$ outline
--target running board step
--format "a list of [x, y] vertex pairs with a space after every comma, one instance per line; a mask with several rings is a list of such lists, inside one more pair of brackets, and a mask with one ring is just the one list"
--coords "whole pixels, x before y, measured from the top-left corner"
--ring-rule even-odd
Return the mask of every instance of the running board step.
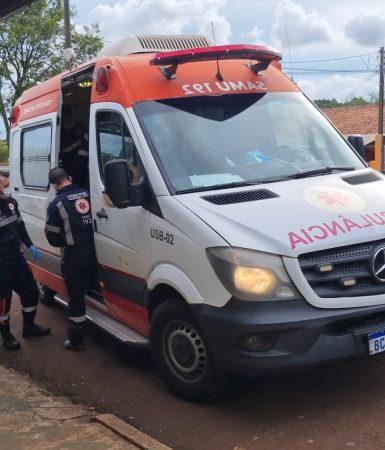
[[[130, 328], [126, 325], [108, 316], [91, 305], [87, 304], [86, 318], [93, 323], [124, 343], [127, 344], [139, 346], [146, 346], [149, 342], [148, 338], [145, 337]], [[55, 295], [54, 300], [63, 305], [68, 306], [67, 302], [60, 295]]]

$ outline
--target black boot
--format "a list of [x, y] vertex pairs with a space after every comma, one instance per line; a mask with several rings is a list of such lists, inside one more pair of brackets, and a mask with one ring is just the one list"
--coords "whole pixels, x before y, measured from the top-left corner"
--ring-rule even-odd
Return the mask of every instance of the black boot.
[[16, 350], [20, 349], [21, 345], [19, 341], [15, 339], [15, 338], [12, 334], [10, 328], [10, 322], [11, 321], [7, 320], [0, 325], [0, 332], [3, 339], [3, 345], [5, 349], [10, 350]]
[[85, 350], [84, 340], [84, 336], [83, 323], [76, 323], [71, 321], [68, 330], [68, 335], [69, 339], [64, 342], [64, 347], [69, 350], [76, 351], [81, 351]]
[[22, 336], [25, 338], [36, 336], [45, 336], [50, 334], [52, 330], [48, 327], [45, 327], [35, 324], [34, 319], [36, 314], [36, 310], [32, 311], [33, 312], [28, 312], [22, 311], [24, 321], [23, 324], [23, 329]]

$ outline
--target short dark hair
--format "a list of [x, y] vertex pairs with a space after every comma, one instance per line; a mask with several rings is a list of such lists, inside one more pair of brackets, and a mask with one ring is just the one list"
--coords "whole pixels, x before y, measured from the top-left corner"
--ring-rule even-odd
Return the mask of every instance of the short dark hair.
[[0, 171], [0, 176], [2, 177], [9, 178], [9, 172], [1, 170]]
[[69, 178], [69, 176], [66, 170], [62, 167], [55, 167], [57, 168], [52, 168], [49, 172], [49, 182], [52, 184], [60, 184]]

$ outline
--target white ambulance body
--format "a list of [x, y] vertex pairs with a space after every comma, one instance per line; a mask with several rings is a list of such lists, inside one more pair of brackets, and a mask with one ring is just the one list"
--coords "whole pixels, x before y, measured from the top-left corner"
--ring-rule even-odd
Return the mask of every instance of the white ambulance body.
[[224, 373], [231, 372], [254, 376], [385, 351], [385, 176], [368, 168], [355, 151], [289, 79], [280, 70], [279, 55], [267, 47], [246, 45], [212, 46], [204, 37], [149, 36], [126, 39], [109, 47], [94, 61], [33, 87], [21, 96], [12, 111], [11, 156], [12, 187], [31, 237], [43, 256], [30, 264], [47, 301], [51, 296], [66, 304], [66, 292], [60, 270], [60, 251], [48, 245], [43, 232], [47, 206], [55, 194], [48, 184], [48, 170], [60, 164], [70, 170], [76, 158], [64, 149], [80, 135], [89, 137], [88, 170], [82, 183], [90, 188], [99, 269], [98, 280], [87, 298], [89, 319], [129, 344], [150, 345], [155, 364], [171, 390], [184, 398], [209, 399], [221, 390]]

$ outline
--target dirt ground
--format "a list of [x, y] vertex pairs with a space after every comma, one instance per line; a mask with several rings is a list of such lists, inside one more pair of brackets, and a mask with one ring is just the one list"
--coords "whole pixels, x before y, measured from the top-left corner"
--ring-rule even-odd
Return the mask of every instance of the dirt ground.
[[[65, 395], [75, 401], [95, 407], [99, 412], [110, 412], [176, 450], [256, 450], [341, 449], [350, 448], [371, 450], [385, 448], [385, 354], [369, 357], [312, 370], [304, 374], [269, 379], [247, 380], [235, 379], [226, 397], [218, 403], [207, 405], [192, 404], [179, 400], [168, 393], [153, 367], [147, 351], [130, 350], [92, 326], [88, 326], [87, 352], [74, 353], [63, 350], [66, 324], [66, 311], [60, 307], [41, 307], [38, 314], [39, 322], [53, 326], [53, 336], [22, 341], [22, 349], [17, 352], [6, 352], [1, 346], [0, 357], [3, 365], [10, 367], [30, 376], [55, 394]], [[12, 320], [15, 333], [19, 338], [21, 321], [17, 299], [14, 303]]]

